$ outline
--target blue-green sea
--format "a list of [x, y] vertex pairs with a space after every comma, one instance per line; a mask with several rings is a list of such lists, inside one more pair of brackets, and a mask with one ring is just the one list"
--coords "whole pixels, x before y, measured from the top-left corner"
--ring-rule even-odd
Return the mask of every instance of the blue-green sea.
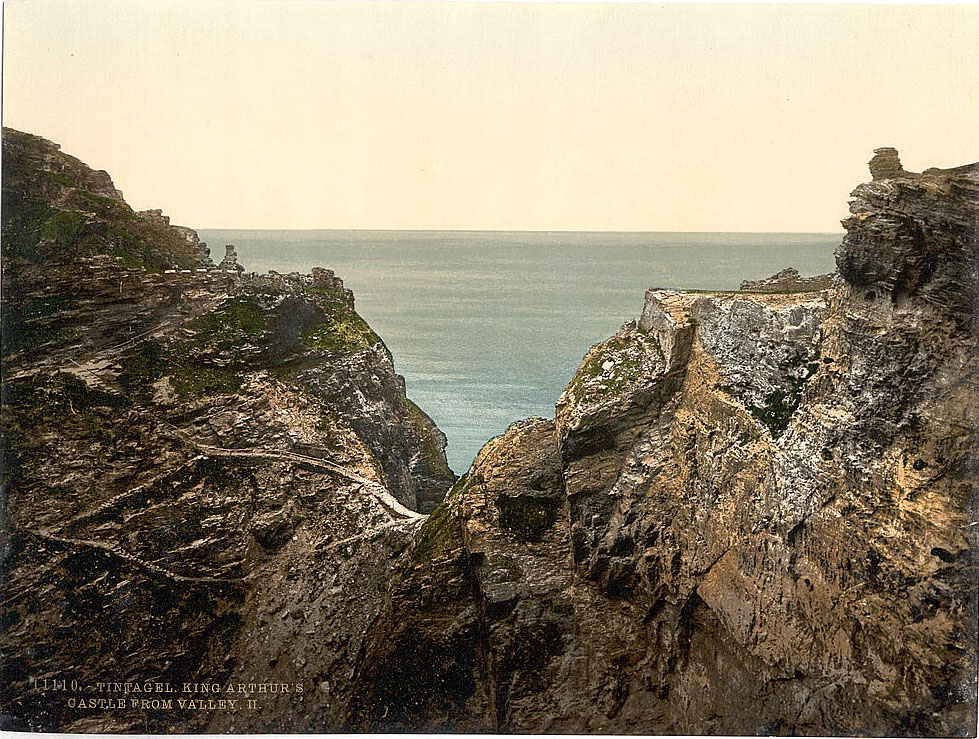
[[308, 272], [313, 265], [333, 269], [355, 293], [357, 309], [391, 348], [398, 371], [405, 376], [409, 396], [431, 415], [449, 439], [448, 460], [455, 472], [463, 473], [483, 444], [516, 420], [531, 416], [553, 416], [554, 404], [588, 348], [640, 314], [646, 288], [737, 289], [742, 280], [763, 278], [791, 265], [807, 276], [834, 270], [833, 253], [841, 234], [702, 233], [359, 231], [316, 230], [312, 231], [202, 230], [198, 233], [219, 260], [225, 244], [234, 244], [247, 271]]

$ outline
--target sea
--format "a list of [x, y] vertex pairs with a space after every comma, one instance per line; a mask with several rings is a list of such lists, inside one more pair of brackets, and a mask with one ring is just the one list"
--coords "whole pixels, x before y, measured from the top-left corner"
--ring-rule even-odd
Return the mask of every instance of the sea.
[[480, 448], [516, 420], [535, 416], [554, 417], [554, 404], [590, 346], [605, 339], [641, 313], [646, 288], [736, 290], [744, 279], [760, 279], [792, 265], [805, 277], [834, 271], [834, 252], [843, 234], [781, 233], [537, 232], [468, 231], [200, 230], [217, 261], [223, 256], [225, 244], [233, 244], [246, 271], [308, 272], [314, 265], [333, 269], [354, 292], [357, 310], [390, 347], [397, 371], [405, 377], [408, 395], [434, 419], [448, 437], [447, 458], [454, 472], [465, 473]]

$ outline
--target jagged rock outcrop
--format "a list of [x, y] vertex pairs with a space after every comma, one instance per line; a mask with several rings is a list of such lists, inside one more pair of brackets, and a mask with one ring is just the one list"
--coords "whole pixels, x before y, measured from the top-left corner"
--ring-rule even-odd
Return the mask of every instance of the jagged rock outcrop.
[[900, 161], [898, 151], [891, 147], [882, 147], [874, 150], [874, 155], [868, 164], [874, 181], [894, 178], [913, 174], [905, 171]]
[[188, 238], [186, 229], [169, 226], [168, 219], [135, 212], [126, 204], [107, 173], [91, 169], [77, 159], [61, 152], [59, 146], [39, 137], [5, 128], [3, 173], [4, 257], [46, 265], [109, 253], [129, 266], [165, 269], [175, 263], [184, 268], [198, 265], [197, 237]]
[[[641, 319], [591, 350], [558, 403], [556, 421], [524, 421], [489, 444], [419, 534], [412, 562], [401, 570], [399, 592], [369, 637], [348, 726], [357, 729], [639, 733], [969, 735], [975, 728], [977, 410], [976, 380], [977, 216], [979, 165], [883, 178], [857, 188], [837, 259], [842, 279], [829, 292], [696, 294], [650, 290]], [[414, 643], [436, 658], [414, 668], [416, 691], [398, 694], [387, 679]], [[439, 681], [448, 669], [456, 676], [454, 693]]]
[[237, 254], [234, 245], [229, 244], [225, 246], [225, 254], [222, 260], [218, 266], [219, 269], [224, 270], [240, 272], [244, 272], [244, 267], [237, 262]]
[[150, 209], [137, 212], [137, 217], [164, 227], [165, 232], [175, 234], [184, 238], [192, 249], [191, 253], [196, 253], [201, 264], [206, 267], [212, 267], [213, 263], [210, 258], [210, 250], [205, 242], [201, 242], [196, 231], [190, 228], [171, 224], [169, 216], [164, 215], [162, 209]]
[[[0, 706], [3, 728], [66, 731], [148, 731], [313, 728], [331, 701], [343, 702], [368, 624], [385, 605], [383, 596], [395, 565], [424, 518], [413, 507], [434, 508], [455, 478], [444, 461], [445, 438], [424, 413], [404, 397], [404, 386], [383, 343], [355, 311], [353, 295], [331, 271], [232, 278], [209, 263], [197, 238], [156, 212], [133, 213], [107, 179], [40, 138], [4, 129], [3, 318], [3, 682]], [[67, 693], [38, 690], [35, 680], [64, 676], [81, 686], [73, 698], [131, 698], [96, 693], [98, 681], [306, 686], [307, 694], [240, 695], [263, 700], [261, 715], [159, 708], [70, 706]]]

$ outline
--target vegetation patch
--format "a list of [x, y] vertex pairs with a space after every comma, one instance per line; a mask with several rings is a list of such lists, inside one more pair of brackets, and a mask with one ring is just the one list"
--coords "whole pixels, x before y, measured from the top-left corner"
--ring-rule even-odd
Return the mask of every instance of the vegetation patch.
[[788, 375], [788, 390], [777, 389], [765, 396], [764, 405], [747, 407], [754, 418], [766, 426], [774, 438], [778, 438], [788, 427], [790, 420], [800, 404], [805, 384], [818, 368], [818, 362], [806, 362], [802, 355], [797, 354], [787, 362], [784, 368]]
[[530, 497], [526, 496], [517, 497], [499, 496], [496, 500], [499, 516], [500, 526], [521, 542], [537, 542], [541, 540], [546, 531], [552, 527], [556, 520], [561, 503], [559, 499]]
[[467, 492], [476, 485], [484, 483], [485, 479], [481, 473], [472, 474], [467, 472], [453, 484], [453, 485], [447, 492], [445, 496], [446, 501], [458, 495], [461, 495]]
[[335, 305], [333, 314], [324, 322], [302, 332], [301, 337], [304, 343], [312, 349], [329, 351], [344, 354], [362, 350], [381, 342], [380, 338], [358, 314], [344, 305]]
[[79, 212], [54, 208], [39, 198], [24, 197], [13, 202], [5, 200], [5, 208], [9, 208], [9, 215], [6, 214], [3, 233], [5, 256], [24, 258], [38, 263], [45, 257], [37, 246], [46, 242], [62, 249], [85, 247], [95, 252], [109, 253], [122, 259], [126, 266], [150, 270], [151, 243], [131, 232], [140, 219], [125, 206], [108, 198], [77, 190], [75, 194], [86, 206], [97, 205], [99, 221]]
[[227, 299], [213, 311], [188, 322], [185, 326], [195, 332], [195, 336], [186, 342], [188, 351], [206, 354], [213, 352], [218, 353], [230, 353], [235, 358], [241, 354], [240, 349], [245, 345], [254, 343], [254, 339], [262, 332], [266, 325], [266, 314], [263, 306], [255, 297], [234, 297]]
[[157, 341], [147, 341], [141, 343], [131, 352], [120, 359], [121, 369], [118, 380], [126, 394], [142, 400], [149, 400], [152, 396], [152, 383], [168, 374], [170, 363], [162, 346]]
[[183, 400], [194, 400], [204, 397], [236, 393], [240, 388], [244, 378], [240, 375], [224, 368], [212, 367], [188, 363], [176, 365], [170, 377], [170, 382], [179, 397]]
[[154, 341], [148, 341], [141, 344], [121, 359], [121, 370], [118, 380], [128, 396], [144, 402], [149, 401], [153, 394], [153, 383], [164, 377], [169, 377], [170, 383], [181, 400], [192, 400], [215, 395], [232, 394], [238, 391], [244, 378], [237, 373], [222, 367], [211, 366], [191, 359], [185, 347], [179, 344], [166, 347]]
[[138, 256], [123, 246], [116, 245], [110, 251], [111, 255], [120, 259], [126, 267], [134, 269], [140, 269], [150, 271], [148, 266], [139, 255]]
[[250, 338], [259, 333], [264, 327], [264, 310], [256, 300], [248, 297], [227, 298], [216, 310], [188, 322], [187, 327], [196, 331], [195, 344], [210, 344], [219, 338], [231, 337], [238, 338]]
[[429, 516], [420, 529], [416, 545], [412, 553], [412, 562], [419, 563], [428, 561], [438, 554], [446, 550], [452, 541], [454, 523], [451, 517], [447, 503], [443, 501]]
[[86, 201], [101, 208], [134, 220], [143, 220], [125, 204], [111, 198], [103, 196], [84, 190], [79, 190], [77, 194]]
[[6, 357], [28, 348], [35, 348], [54, 343], [64, 343], [78, 337], [78, 331], [49, 318], [58, 312], [69, 309], [75, 304], [69, 295], [52, 295], [33, 298], [19, 304], [8, 304], [4, 306], [0, 319], [2, 327], [2, 355]]
[[[104, 244], [95, 244], [96, 248], [108, 248], [108, 253], [120, 259], [126, 267], [147, 271], [161, 273], [161, 256], [155, 249], [153, 243], [132, 232], [136, 224], [125, 222], [134, 220], [138, 217], [126, 208], [115, 213], [109, 213], [108, 217], [114, 219], [110, 222], [102, 221], [98, 223], [99, 233]], [[119, 220], [118, 215], [124, 216], [125, 220]]]
[[86, 218], [79, 214], [69, 211], [55, 210], [52, 214], [42, 225], [39, 234], [42, 239], [51, 239], [61, 246], [72, 246], [81, 240], [85, 233], [87, 222]]
[[799, 399], [787, 394], [780, 389], [766, 395], [764, 404], [760, 406], [750, 406], [749, 410], [754, 417], [768, 428], [773, 437], [778, 437], [785, 431], [791, 418], [798, 406]]
[[39, 263], [43, 258], [37, 248], [43, 226], [55, 211], [40, 199], [24, 196], [18, 199], [9, 197], [5, 187], [3, 206], [4, 212], [3, 237], [3, 253], [6, 258], [20, 258]]
[[47, 422], [61, 422], [66, 419], [99, 407], [119, 407], [128, 405], [127, 399], [119, 395], [88, 387], [85, 382], [71, 374], [61, 372], [47, 376], [35, 376], [11, 380], [3, 384], [3, 404], [18, 415], [25, 426], [41, 425]]
[[60, 186], [74, 188], [78, 186], [74, 180], [62, 173], [43, 170], [41, 173], [47, 180]]

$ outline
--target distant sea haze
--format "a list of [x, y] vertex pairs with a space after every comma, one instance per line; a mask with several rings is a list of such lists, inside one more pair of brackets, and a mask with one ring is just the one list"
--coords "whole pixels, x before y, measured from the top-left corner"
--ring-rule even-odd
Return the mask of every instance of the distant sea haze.
[[553, 417], [555, 402], [590, 346], [612, 335], [623, 323], [639, 316], [646, 288], [737, 290], [742, 280], [763, 278], [791, 265], [807, 276], [835, 271], [834, 253], [842, 234], [776, 233], [735, 233], [256, 230], [199, 230], [200, 235], [220, 257], [224, 244], [236, 244], [240, 262], [250, 271], [308, 272], [314, 265], [333, 269], [355, 293], [357, 309], [392, 350], [398, 372], [406, 377], [408, 395], [435, 419], [450, 441], [446, 455], [456, 473], [464, 473], [483, 444], [518, 419], [534, 416]]

